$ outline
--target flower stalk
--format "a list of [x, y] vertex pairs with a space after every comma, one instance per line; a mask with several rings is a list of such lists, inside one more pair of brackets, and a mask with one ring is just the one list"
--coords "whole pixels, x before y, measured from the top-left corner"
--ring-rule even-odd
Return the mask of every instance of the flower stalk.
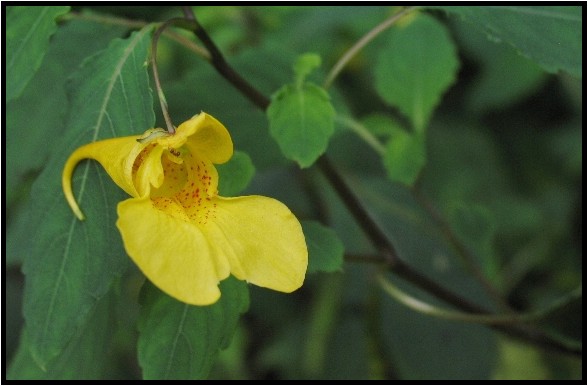
[[171, 120], [168, 110], [168, 105], [160, 81], [157, 62], [157, 46], [159, 38], [165, 29], [174, 22], [175, 19], [170, 19], [159, 26], [154, 33], [152, 38], [151, 61], [153, 74], [155, 85], [163, 116], [166, 124], [167, 130], [170, 134], [174, 134], [176, 128]]

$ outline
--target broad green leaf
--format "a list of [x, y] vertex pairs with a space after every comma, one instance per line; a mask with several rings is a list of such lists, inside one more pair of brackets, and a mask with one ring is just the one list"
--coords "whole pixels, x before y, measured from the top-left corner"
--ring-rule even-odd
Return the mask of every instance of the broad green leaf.
[[91, 316], [81, 330], [76, 332], [59, 356], [51, 360], [45, 365], [45, 369], [38, 366], [33, 359], [30, 352], [30, 340], [27, 329], [22, 331], [19, 347], [8, 369], [7, 379], [12, 380], [79, 380], [83, 379], [92, 380], [107, 378], [109, 374], [105, 372], [111, 362], [111, 345], [115, 323], [111, 316], [113, 297], [112, 293], [102, 298], [91, 311]]
[[[108, 26], [76, 20], [72, 20], [59, 28], [53, 37], [44, 60], [36, 74], [30, 81], [20, 97], [7, 103], [6, 128], [6, 157], [10, 162], [11, 167], [7, 169], [7, 199], [9, 203], [16, 198], [15, 188], [27, 172], [39, 169], [46, 164], [52, 146], [46, 145], [53, 142], [63, 134], [68, 103], [65, 87], [67, 78], [79, 67], [83, 59], [106, 47], [109, 41], [123, 34], [125, 28], [118, 26]], [[47, 85], [51, 85], [51, 95], [47, 93]]]
[[494, 39], [505, 41], [519, 50], [522, 54], [536, 62], [549, 72], [566, 71], [576, 77], [582, 77], [582, 36], [584, 30], [582, 20], [582, 6], [517, 6], [452, 6], [436, 7], [461, 16], [466, 20], [473, 24], [474, 28], [482, 28]]
[[451, 213], [450, 221], [456, 233], [463, 238], [463, 243], [474, 244], [487, 244], [491, 242], [492, 232], [492, 227], [491, 214], [488, 210], [481, 206], [467, 205], [462, 202], [456, 203], [456, 204]]
[[[559, 210], [548, 216], [552, 219], [547, 227], [543, 222], [546, 214], [542, 214], [539, 204], [515, 192], [515, 186], [520, 186], [522, 174], [514, 181], [510, 179], [514, 170], [520, 171], [527, 157], [516, 156], [517, 163], [509, 166], [496, 140], [489, 129], [474, 123], [465, 123], [458, 120], [452, 120], [447, 122], [440, 122], [428, 132], [428, 161], [423, 173], [421, 186], [426, 195], [431, 198], [442, 213], [449, 214], [456, 201], [482, 205], [489, 209], [496, 224], [496, 241], [501, 243], [505, 240], [521, 237], [528, 241], [553, 226], [553, 220], [566, 211]], [[524, 147], [539, 152], [528, 159], [530, 170], [537, 170], [537, 163], [550, 152], [544, 151], [537, 141], [532, 147]], [[537, 137], [525, 136], [521, 137], [519, 131], [513, 131], [513, 138], [525, 138], [525, 142], [538, 140], [542, 137], [533, 130]], [[564, 205], [568, 200], [564, 199], [567, 195], [558, 194], [557, 202]], [[536, 251], [541, 255], [548, 253], [544, 245]], [[576, 139], [580, 135], [576, 129]], [[530, 262], [528, 258], [524, 261]]]
[[[16, 207], [15, 202], [24, 202], [29, 196], [34, 172], [46, 165], [48, 156], [59, 140], [65, 129], [65, 117], [69, 102], [66, 95], [66, 81], [80, 65], [83, 59], [106, 47], [109, 41], [123, 34], [126, 28], [119, 26], [109, 26], [77, 20], [73, 20], [60, 27], [54, 35], [46, 56], [39, 70], [28, 84], [20, 97], [7, 103], [6, 112], [6, 158], [11, 165], [6, 170], [6, 197], [11, 213], [8, 217], [7, 238], [6, 246], [7, 264], [22, 264], [28, 248], [30, 239], [30, 223], [23, 207]], [[51, 97], [47, 97], [47, 84], [51, 84]]]
[[247, 187], [255, 173], [255, 168], [248, 154], [240, 151], [235, 151], [231, 159], [227, 163], [223, 164], [217, 165], [217, 169], [219, 174], [219, 194], [226, 197], [235, 196]]
[[76, 219], [62, 194], [61, 177], [64, 162], [74, 149], [89, 142], [112, 137], [141, 133], [154, 124], [152, 100], [145, 63], [149, 49], [151, 27], [147, 27], [124, 40], [117, 39], [104, 51], [89, 59], [74, 76], [71, 83], [71, 106], [66, 132], [52, 147], [54, 152], [47, 166], [32, 188], [32, 201], [29, 210], [31, 243], [23, 268], [26, 278], [23, 308], [32, 356], [40, 366], [44, 366], [62, 351], [78, 329], [86, 323], [95, 304], [108, 290], [113, 279], [122, 273], [129, 263], [114, 225], [116, 220], [116, 204], [126, 196], [111, 180], [96, 162], [86, 160], [78, 165], [73, 178], [74, 194], [87, 219], [82, 222]]
[[303, 221], [302, 226], [309, 252], [309, 258], [308, 273], [313, 273], [318, 271], [329, 272], [342, 271], [344, 249], [343, 245], [335, 232], [331, 229], [322, 225], [315, 221]]
[[318, 54], [310, 53], [306, 53], [298, 57], [294, 65], [294, 71], [296, 80], [296, 84], [300, 87], [303, 83], [305, 79], [314, 69], [318, 68], [321, 64], [321, 58]]
[[409, 133], [404, 130], [400, 129], [394, 131], [389, 140], [383, 157], [383, 161], [389, 177], [392, 181], [399, 182], [409, 186], [414, 183], [426, 161], [425, 135], [418, 133]]
[[492, 242], [495, 235], [494, 223], [491, 212], [485, 207], [478, 205], [468, 205], [459, 200], [450, 212], [449, 220], [451, 225], [460, 241], [464, 245], [478, 258], [483, 270], [490, 279], [495, 280], [498, 270], [498, 262], [494, 254]]
[[472, 30], [470, 23], [460, 20], [456, 20], [451, 27], [465, 57], [476, 62], [479, 66], [479, 71], [474, 79], [469, 83], [469, 90], [464, 98], [468, 106], [477, 112], [481, 112], [493, 109], [502, 109], [531, 95], [538, 90], [547, 78], [545, 71], [537, 64], [531, 60], [521, 55], [511, 46], [490, 40], [481, 30]]
[[440, 101], [442, 96], [447, 89], [455, 80], [459, 64], [455, 46], [445, 26], [428, 15], [419, 15], [407, 25], [401, 26], [391, 31], [389, 39], [377, 59], [375, 69], [375, 84], [378, 94], [388, 103], [398, 108], [409, 117], [416, 131], [423, 131], [427, 124], [433, 111]]
[[57, 29], [55, 18], [69, 11], [70, 6], [15, 6], [10, 9], [6, 22], [6, 69], [6, 99], [10, 100], [19, 96], [40, 66], [49, 45], [49, 38]]
[[486, 111], [492, 109], [500, 109], [517, 102], [531, 95], [541, 87], [546, 79], [546, 75], [539, 66], [524, 57], [515, 54], [511, 47], [505, 46], [498, 46], [496, 50], [488, 49], [487, 58], [482, 64], [482, 69], [478, 78], [473, 82], [471, 92], [465, 97], [469, 106], [473, 109], [479, 111]]
[[330, 102], [329, 96], [322, 88], [310, 83], [305, 83], [299, 88], [293, 85], [286, 85], [274, 94], [270, 105], [266, 111], [270, 126], [270, 133], [278, 143], [284, 155], [288, 158], [297, 162], [303, 168], [312, 165], [320, 155], [326, 151], [329, 140], [334, 131], [334, 123], [335, 111]]
[[[492, 202], [497, 193], [502, 203], [508, 194], [508, 186], [509, 182], [505, 172], [507, 166], [501, 157], [499, 148], [495, 140], [483, 126], [452, 120], [434, 125], [427, 133], [428, 141], [428, 162], [423, 174], [422, 186], [423, 190], [437, 205], [442, 212], [448, 214], [456, 201], [486, 205]], [[525, 211], [521, 206], [520, 211]]]
[[220, 350], [229, 345], [241, 314], [247, 310], [249, 305], [249, 295], [246, 283], [231, 277], [220, 283], [221, 297], [217, 303], [209, 306], [193, 306], [182, 303], [163, 293], [147, 281], [142, 293], [143, 303], [139, 323], [138, 355], [144, 379], [170, 380], [175, 379], [203, 379], [208, 375]]

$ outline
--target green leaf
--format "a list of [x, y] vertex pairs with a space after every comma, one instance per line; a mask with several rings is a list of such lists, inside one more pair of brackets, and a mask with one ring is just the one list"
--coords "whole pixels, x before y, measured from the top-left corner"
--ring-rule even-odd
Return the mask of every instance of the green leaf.
[[116, 204], [126, 196], [95, 161], [85, 161], [78, 166], [73, 177], [74, 193], [87, 219], [83, 222], [77, 220], [64, 198], [61, 185], [62, 169], [69, 154], [78, 146], [100, 139], [140, 133], [154, 124], [152, 100], [145, 63], [149, 51], [151, 27], [147, 27], [124, 40], [117, 39], [104, 51], [88, 60], [71, 81], [71, 107], [66, 134], [51, 146], [54, 152], [47, 166], [32, 188], [32, 201], [29, 209], [31, 244], [23, 268], [26, 278], [23, 309], [33, 358], [42, 367], [63, 350], [76, 331], [88, 321], [91, 309], [108, 290], [112, 282], [129, 264], [114, 224], [116, 219]]
[[378, 57], [376, 62], [375, 73], [376, 90], [383, 100], [396, 107], [408, 116], [417, 131], [422, 131], [426, 126], [434, 109], [440, 101], [442, 95], [455, 80], [459, 64], [455, 46], [445, 26], [428, 15], [418, 15], [410, 24], [399, 27], [391, 32], [390, 38]]
[[493, 230], [493, 223], [491, 219], [491, 213], [484, 207], [477, 205], [467, 205], [462, 202], [457, 202], [451, 213], [450, 220], [452, 225], [459, 237], [471, 247], [478, 244], [478, 246], [490, 244], [491, 242]]
[[309, 258], [308, 273], [312, 273], [320, 271], [329, 272], [341, 271], [343, 263], [344, 247], [337, 235], [332, 229], [326, 227], [315, 221], [302, 221], [303, 231], [309, 251]]
[[330, 137], [334, 132], [334, 123], [335, 111], [330, 102], [329, 96], [324, 89], [310, 83], [306, 83], [299, 88], [292, 85], [286, 85], [274, 94], [270, 105], [267, 110], [267, 116], [269, 120], [271, 134], [278, 143], [282, 152], [288, 159], [295, 160], [303, 168], [312, 165], [320, 155], [326, 151]]
[[515, 55], [511, 47], [500, 45], [501, 49], [495, 50], [489, 49], [487, 53], [494, 56], [483, 62], [480, 76], [473, 81], [471, 92], [465, 97], [469, 106], [473, 109], [479, 111], [486, 111], [492, 109], [501, 109], [510, 104], [515, 103], [535, 93], [544, 83], [546, 75], [538, 65], [519, 55]]
[[55, 17], [69, 12], [70, 6], [46, 6], [42, 7], [36, 6], [15, 6], [10, 9], [6, 19], [6, 50], [7, 54], [6, 63], [6, 99], [10, 100], [19, 96], [40, 66], [49, 45], [49, 38], [57, 29]]
[[21, 332], [21, 341], [7, 372], [7, 379], [14, 380], [75, 380], [88, 379], [88, 380], [105, 378], [108, 374], [105, 372], [111, 362], [111, 352], [112, 332], [115, 327], [114, 319], [110, 316], [114, 296], [112, 292], [100, 300], [93, 309], [87, 324], [69, 341], [61, 354], [47, 363], [44, 370], [36, 364], [31, 355], [29, 334], [26, 329]]
[[321, 58], [318, 54], [310, 53], [306, 53], [298, 57], [295, 63], [293, 68], [295, 73], [296, 83], [298, 87], [302, 86], [305, 79], [314, 69], [320, 67], [321, 63]]
[[[6, 116], [6, 157], [12, 167], [6, 169], [6, 201], [12, 212], [8, 218], [6, 250], [7, 264], [22, 264], [30, 243], [30, 225], [28, 217], [20, 206], [15, 210], [15, 202], [25, 201], [30, 196], [30, 186], [33, 181], [33, 173], [42, 168], [47, 163], [47, 159], [65, 130], [65, 117], [68, 107], [66, 92], [66, 81], [80, 65], [83, 59], [106, 47], [109, 41], [118, 36], [122, 35], [126, 28], [119, 26], [108, 26], [77, 20], [73, 20], [59, 28], [53, 37], [44, 61], [38, 71], [28, 84], [20, 97], [6, 103], [6, 111], [11, 111]], [[46, 97], [47, 84], [51, 84], [51, 97]]]
[[143, 305], [139, 321], [139, 331], [138, 352], [139, 362], [143, 370], [144, 379], [157, 379], [161, 380], [178, 379], [203, 379], [208, 375], [220, 350], [228, 346], [236, 328], [240, 315], [249, 308], [248, 288], [245, 282], [230, 277], [220, 283], [221, 297], [217, 303], [206, 307], [189, 305], [179, 302], [160, 291], [149, 282], [146, 282], [143, 294]]
[[[7, 203], [19, 197], [15, 188], [28, 172], [42, 168], [46, 163], [52, 147], [47, 145], [53, 143], [63, 134], [68, 104], [66, 93], [66, 80], [80, 65], [83, 59], [106, 47], [109, 41], [123, 34], [125, 29], [119, 26], [108, 26], [77, 20], [72, 20], [60, 28], [53, 36], [45, 58], [39, 69], [18, 98], [7, 103], [6, 110], [11, 112], [6, 115], [6, 158], [10, 161], [11, 167], [7, 169]], [[51, 97], [47, 95], [47, 84], [51, 84]]]
[[383, 161], [389, 177], [392, 181], [399, 182], [409, 186], [414, 183], [426, 161], [425, 135], [417, 133], [411, 134], [402, 129], [398, 129], [392, 134], [388, 143], [383, 157]]
[[463, 6], [436, 7], [461, 16], [478, 28], [484, 29], [492, 39], [505, 41], [519, 50], [522, 54], [536, 62], [549, 72], [555, 72], [563, 70], [577, 77], [582, 77], [582, 36], [584, 29], [582, 25], [582, 6], [477, 6], [473, 7]]
[[450, 223], [460, 241], [479, 258], [484, 270], [488, 277], [493, 278], [497, 275], [498, 269], [497, 262], [494, 255], [492, 245], [495, 229], [491, 212], [483, 206], [479, 205], [467, 205], [462, 201], [458, 201], [452, 209], [449, 217]]
[[223, 164], [217, 165], [217, 169], [219, 174], [219, 187], [218, 187], [220, 195], [226, 197], [235, 196], [247, 187], [255, 173], [255, 168], [250, 157], [245, 152], [235, 151], [231, 159], [227, 163]]
[[464, 56], [476, 62], [480, 68], [479, 73], [470, 83], [468, 92], [464, 98], [469, 107], [477, 112], [481, 112], [493, 109], [502, 109], [529, 96], [538, 90], [547, 78], [544, 70], [536, 63], [518, 53], [516, 49], [511, 46], [490, 40], [481, 30], [472, 30], [470, 23], [463, 21], [457, 21], [452, 27], [452, 31], [462, 50]]

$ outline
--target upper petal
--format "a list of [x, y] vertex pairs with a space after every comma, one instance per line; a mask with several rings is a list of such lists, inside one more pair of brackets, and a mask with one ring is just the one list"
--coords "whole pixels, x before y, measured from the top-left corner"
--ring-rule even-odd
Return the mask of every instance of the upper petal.
[[137, 197], [138, 193], [133, 183], [132, 175], [133, 161], [145, 146], [137, 142], [138, 135], [125, 137], [115, 138], [94, 142], [80, 147], [73, 152], [66, 162], [62, 175], [62, 185], [66, 198], [72, 209], [78, 218], [83, 219], [84, 217], [74, 197], [71, 185], [71, 179], [76, 166], [82, 159], [93, 159], [99, 162], [117, 185], [127, 192], [130, 195]]
[[220, 296], [218, 283], [229, 275], [228, 261], [214, 260], [208, 241], [200, 230], [186, 215], [183, 209], [173, 200], [166, 198], [153, 201], [147, 198], [131, 198], [118, 204], [118, 219], [116, 224], [121, 233], [126, 251], [149, 280], [167, 294], [185, 303], [196, 305], [208, 305], [217, 301]]
[[225, 126], [213, 117], [203, 112], [184, 122], [176, 129], [176, 133], [171, 136], [158, 139], [158, 141], [162, 146], [167, 147], [179, 148], [185, 144], [192, 153], [200, 158], [207, 158], [212, 162], [217, 164], [226, 162], [231, 158], [233, 151], [233, 144], [230, 135]]
[[291, 292], [299, 288], [303, 283], [308, 263], [308, 254], [306, 244], [300, 223], [288, 208], [277, 200], [260, 196], [243, 196], [245, 197], [228, 198], [218, 197], [213, 200], [216, 204], [213, 220], [203, 227], [203, 231], [210, 240], [215, 254], [227, 259], [231, 266], [231, 273], [241, 280], [246, 280], [253, 284], [283, 292]]

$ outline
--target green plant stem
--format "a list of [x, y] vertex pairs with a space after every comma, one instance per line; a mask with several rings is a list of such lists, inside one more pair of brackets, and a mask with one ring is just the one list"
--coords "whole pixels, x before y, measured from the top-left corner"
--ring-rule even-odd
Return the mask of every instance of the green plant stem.
[[378, 139], [375, 135], [374, 135], [363, 125], [350, 117], [336, 116], [335, 118], [335, 122], [347, 127], [353, 131], [357, 135], [361, 138], [377, 153], [381, 156], [383, 156], [385, 152], [385, 147]]
[[153, 35], [152, 40], [151, 60], [152, 66], [153, 75], [155, 83], [156, 89], [162, 112], [164, 119], [166, 123], [167, 129], [170, 134], [175, 134], [175, 127], [172, 122], [169, 113], [166, 99], [160, 82], [157, 63], [157, 44], [162, 33], [168, 26], [174, 23], [175, 19], [170, 19], [159, 26]]
[[517, 324], [531, 321], [537, 316], [533, 313], [517, 314], [516, 313], [503, 315], [485, 314], [478, 314], [457, 312], [441, 309], [423, 301], [417, 299], [407, 294], [394, 285], [380, 274], [377, 279], [383, 290], [400, 303], [417, 312], [427, 315], [449, 320], [466, 322], [471, 323], [495, 325], [493, 324]]
[[[582, 296], [582, 288], [580, 287], [544, 308], [540, 310], [523, 313], [495, 314], [479, 314], [465, 313], [445, 310], [415, 298], [404, 292], [394, 285], [381, 274], [378, 274], [377, 280], [383, 290], [398, 302], [413, 310], [422, 314], [443, 319], [468, 323], [483, 324], [496, 327], [500, 325], [499, 329], [504, 329], [504, 326], [525, 324], [539, 320], [545, 317], [550, 313], [568, 303], [577, 299]], [[576, 353], [581, 353], [582, 348], [580, 343], [566, 337], [546, 336], [550, 344], [560, 347], [565, 347], [566, 351]], [[538, 330], [533, 330], [536, 335]]]
[[[446, 302], [465, 312], [477, 314], [490, 314], [487, 310], [470, 302], [418, 272], [400, 259], [393, 245], [382, 230], [373, 220], [356, 196], [330, 162], [324, 154], [317, 161], [317, 165], [332, 186], [373, 244], [382, 256], [381, 262], [385, 268], [441, 300]], [[270, 100], [256, 89], [232, 69], [207, 33], [196, 20], [191, 7], [182, 7], [187, 19], [194, 22], [197, 28], [193, 31], [211, 55], [211, 63], [217, 71], [248, 99], [264, 111], [269, 106]], [[537, 345], [581, 356], [581, 351], [562, 344], [537, 330], [525, 330], [515, 326], [499, 326], [493, 325], [493, 327], [507, 334], [533, 343]]]
[[192, 30], [196, 29], [198, 26], [183, 18], [173, 18], [166, 21], [159, 26], [154, 33], [152, 39], [152, 47], [151, 58], [153, 74], [157, 92], [159, 98], [162, 111], [166, 124], [168, 132], [171, 134], [175, 134], [175, 127], [169, 115], [167, 102], [161, 86], [158, 72], [157, 59], [157, 45], [159, 38], [166, 28], [173, 25], [178, 25], [185, 29]]
[[326, 78], [323, 84], [324, 88], [328, 89], [338, 75], [351, 59], [371, 41], [384, 31], [392, 26], [398, 20], [407, 14], [419, 8], [414, 6], [412, 7], [408, 7], [385, 20], [367, 33], [350, 48], [346, 51], [332, 68]]

